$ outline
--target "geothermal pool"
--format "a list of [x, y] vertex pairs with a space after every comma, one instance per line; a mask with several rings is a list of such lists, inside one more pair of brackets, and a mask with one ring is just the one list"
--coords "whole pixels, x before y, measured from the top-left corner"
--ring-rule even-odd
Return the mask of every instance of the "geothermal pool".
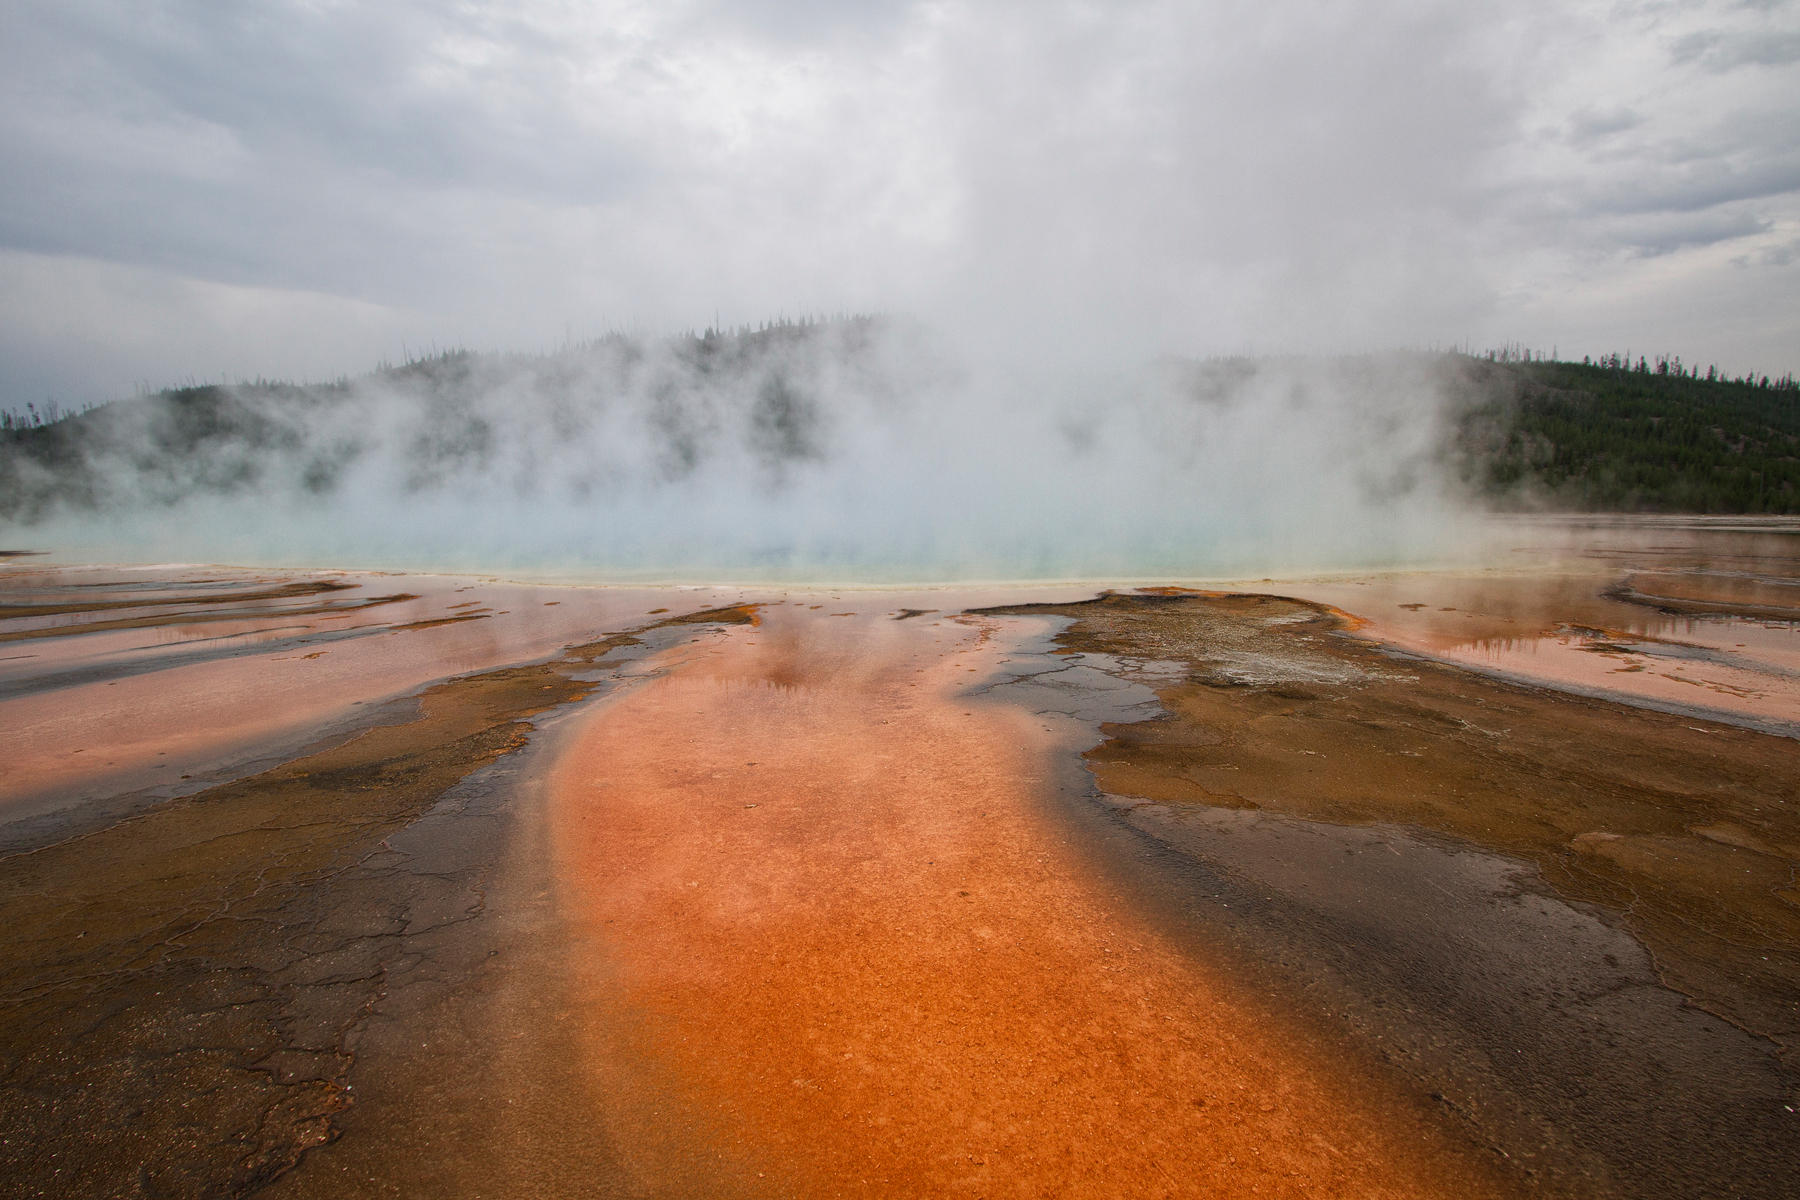
[[1792, 523], [1618, 522], [1532, 528], [1485, 566], [1270, 579], [908, 587], [612, 586], [431, 575], [5, 561], [0, 612], [0, 1171], [10, 1194], [537, 1195], [1782, 1195], [1800, 1159], [1800, 893], [1800, 754], [1800, 535]]

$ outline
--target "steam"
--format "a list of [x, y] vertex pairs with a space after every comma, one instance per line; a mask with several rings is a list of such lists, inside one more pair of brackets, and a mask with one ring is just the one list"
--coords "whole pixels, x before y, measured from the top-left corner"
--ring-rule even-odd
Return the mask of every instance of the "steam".
[[1427, 355], [1113, 363], [1077, 356], [979, 354], [906, 320], [853, 319], [654, 342], [615, 337], [541, 357], [450, 355], [327, 388], [241, 387], [197, 403], [150, 399], [108, 407], [67, 428], [73, 455], [59, 462], [15, 462], [8, 536], [86, 557], [528, 572], [608, 578], [872, 580], [1195, 577], [1417, 561], [1443, 553], [1460, 535], [1463, 510], [1441, 468], [1448, 361]]

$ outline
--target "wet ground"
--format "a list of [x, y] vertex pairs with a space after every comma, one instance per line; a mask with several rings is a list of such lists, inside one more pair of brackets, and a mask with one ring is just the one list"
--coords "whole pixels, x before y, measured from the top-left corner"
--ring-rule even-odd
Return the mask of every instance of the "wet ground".
[[761, 1195], [1482, 1195], [1494, 1191], [1493, 1164], [1479, 1146], [1448, 1136], [1376, 1076], [1187, 949], [1092, 869], [1095, 848], [1043, 806], [1061, 744], [1074, 727], [966, 694], [1021, 650], [1020, 633], [994, 620], [911, 619], [852, 600], [835, 623], [789, 605], [765, 606], [760, 624], [681, 651], [657, 679], [595, 711], [551, 777], [558, 863], [572, 914], [600, 951], [589, 965], [587, 1051], [611, 1098], [601, 1111], [637, 1188], [692, 1176], [694, 1144], [716, 1149], [703, 1192]]
[[372, 726], [273, 768], [156, 804], [139, 804], [126, 818], [99, 823], [82, 808], [66, 815], [68, 836], [51, 836], [41, 818], [27, 823], [33, 844], [0, 860], [0, 1056], [0, 1178], [18, 1195], [214, 1195], [252, 1192], [294, 1166], [306, 1150], [332, 1139], [353, 1099], [352, 1065], [372, 1020], [392, 1018], [424, 978], [458, 990], [471, 964], [455, 929], [483, 908], [484, 880], [495, 871], [492, 845], [459, 860], [443, 838], [466, 838], [481, 823], [456, 819], [463, 781], [524, 745], [532, 717], [593, 693], [646, 646], [697, 626], [746, 620], [741, 609], [723, 609], [654, 621], [640, 634], [575, 646], [551, 662], [484, 672], [436, 684]]
[[6, 736], [6, 769], [0, 772], [0, 849], [67, 834], [70, 820], [103, 823], [142, 806], [263, 769], [407, 709], [420, 689], [448, 677], [544, 659], [595, 634], [647, 623], [659, 614], [735, 603], [737, 590], [535, 587], [464, 578], [360, 573], [267, 573], [205, 567], [44, 567], [28, 558], [0, 573], [0, 731]]
[[[1783, 1195], [1800, 1161], [1800, 1076], [1793, 1057], [1800, 1026], [1800, 897], [1792, 889], [1800, 852], [1800, 756], [1790, 738], [1506, 682], [1385, 651], [1326, 608], [1272, 596], [1128, 595], [1083, 604], [1005, 609], [1072, 621], [1057, 637], [1064, 661], [1144, 684], [1165, 710], [1157, 719], [1110, 725], [1087, 758], [1117, 821], [1169, 852], [1162, 898], [1172, 920], [1242, 952], [1246, 967], [1339, 1025], [1520, 1171], [1523, 1182], [1554, 1194]], [[1047, 710], [1065, 711], [1036, 672], [1013, 684]]]
[[[1504, 521], [1496, 532], [1490, 565], [1478, 569], [1360, 574], [1281, 581], [1281, 593], [1320, 601], [1354, 613], [1369, 635], [1388, 644], [1504, 677], [1783, 733], [1800, 735], [1800, 706], [1794, 699], [1800, 675], [1800, 523], [1790, 518], [1581, 519]], [[1265, 590], [1266, 581], [1230, 585], [1242, 590]]]
[[[1799, 1164], [1800, 792], [1790, 530], [1638, 525], [1575, 531], [1498, 571], [1296, 580], [1240, 588], [1309, 596], [1132, 591], [1089, 602], [1093, 587], [865, 590], [555, 588], [433, 576], [0, 566], [0, 1195], [1416, 1195], [1783, 1195]], [[1602, 687], [1562, 665], [1565, 653], [1608, 664]]]

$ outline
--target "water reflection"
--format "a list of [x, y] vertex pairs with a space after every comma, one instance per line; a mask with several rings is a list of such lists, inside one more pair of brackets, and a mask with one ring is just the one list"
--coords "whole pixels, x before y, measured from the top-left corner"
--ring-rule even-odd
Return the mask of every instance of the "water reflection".
[[1762, 725], [1800, 729], [1800, 520], [1651, 519], [1513, 521], [1501, 555], [1507, 567], [1443, 572], [1399, 572], [1299, 582], [1286, 590], [1339, 607], [1367, 622], [1365, 633], [1397, 647], [1536, 682], [1654, 705], [1704, 711]]

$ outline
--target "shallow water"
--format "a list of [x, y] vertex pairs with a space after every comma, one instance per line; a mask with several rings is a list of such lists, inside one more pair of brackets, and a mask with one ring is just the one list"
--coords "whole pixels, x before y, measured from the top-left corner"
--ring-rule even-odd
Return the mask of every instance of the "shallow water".
[[1800, 737], [1800, 521], [1742, 522], [1646, 519], [1587, 523], [1521, 523], [1501, 566], [1428, 572], [1391, 572], [1257, 582], [1254, 586], [1330, 604], [1359, 618], [1363, 634], [1393, 646], [1513, 678], [1678, 712], [1690, 712]]
[[[594, 634], [648, 621], [650, 609], [688, 611], [735, 602], [732, 590], [581, 589], [490, 583], [452, 577], [354, 573], [294, 574], [207, 567], [48, 569], [33, 565], [0, 570], [0, 639], [0, 686], [0, 735], [8, 749], [0, 775], [0, 844], [8, 843], [10, 826], [134, 792], [152, 799], [188, 792], [298, 752], [324, 738], [372, 720], [376, 710], [442, 678], [545, 658]], [[282, 586], [328, 584], [335, 589], [286, 598], [238, 600]], [[67, 613], [34, 614], [32, 607], [70, 607]]]
[[[1317, 610], [1278, 601], [1191, 627], [1152, 616], [1132, 650], [1052, 646], [1066, 621], [962, 616], [969, 606], [1087, 599], [1100, 585], [605, 587], [377, 573], [0, 566], [0, 625], [0, 810], [0, 852], [111, 827], [98, 845], [159, 889], [254, 897], [291, 838], [342, 837], [349, 859], [271, 908], [278, 953], [251, 922], [206, 918], [192, 948], [192, 997], [121, 969], [106, 983], [177, 1025], [219, 1011], [208, 971], [256, 981], [267, 964], [343, 995], [307, 1019], [356, 1022], [309, 1051], [334, 1089], [294, 1144], [315, 1146], [276, 1187], [290, 1195], [468, 1193], [506, 1161], [549, 1193], [873, 1193], [884, 1175], [925, 1189], [987, 1193], [1070, 1179], [1070, 1191], [1113, 1195], [1176, 1174], [1279, 1191], [1472, 1194], [1489, 1180], [1468, 1144], [1509, 1146], [1587, 1181], [1634, 1157], [1716, 1180], [1756, 1137], [1792, 1157], [1780, 1072], [1744, 1033], [1687, 1005], [1672, 985], [1738, 1020], [1796, 1037], [1746, 924], [1784, 928], [1787, 899], [1765, 889], [1797, 846], [1776, 803], [1748, 804], [1785, 779], [1788, 742], [1698, 720], [1708, 714], [1756, 729], [1793, 719], [1795, 626], [1782, 617], [1800, 538], [1765, 525], [1518, 523], [1506, 566], [1244, 581], [1242, 588], [1328, 600], [1401, 653], [1348, 645]], [[607, 696], [553, 714], [555, 738], [468, 776], [419, 817], [368, 816], [404, 780], [377, 760], [343, 776], [272, 772], [181, 811], [162, 804], [382, 725], [402, 745], [422, 688], [454, 675], [458, 719], [602, 680]], [[1677, 1052], [1729, 1043], [1730, 1055], [1678, 1064], [1761, 1105], [1681, 1166], [1686, 1097], [1629, 1093], [1652, 1062], [1643, 1030]], [[60, 887], [80, 894], [82, 921], [179, 920], [145, 905], [115, 912], [79, 853], [0, 858], [0, 882], [27, 908]], [[666, 627], [624, 655], [564, 655], [566, 647], [739, 601], [760, 604], [758, 626]], [[1407, 653], [1695, 714], [1695, 724], [1440, 671]], [[1115, 790], [1163, 796], [1154, 804], [1092, 805], [1081, 760], [1106, 724], [1148, 755], [1095, 759]], [[164, 871], [119, 817], [163, 813], [192, 840], [193, 871]], [[63, 950], [29, 942], [10, 962], [19, 989], [100, 987], [102, 972], [62, 978]], [[142, 1065], [83, 1095], [152, 1112], [174, 1085]], [[1656, 886], [1631, 919], [1669, 912], [1656, 963], [1613, 904], [1616, 878]], [[1602, 780], [1559, 706], [1572, 704], [1596, 741], [1634, 737], [1630, 771]], [[112, 1061], [75, 1035], [28, 1051], [100, 1080]], [[131, 1164], [46, 1111], [47, 1146], [82, 1147], [96, 1169]], [[1345, 973], [1239, 974], [1237, 949], [1289, 964], [1353, 958]], [[236, 1079], [266, 1084], [273, 1024], [252, 1022]], [[178, 1175], [190, 1151], [138, 1129], [142, 1152]], [[1581, 1029], [1624, 1031], [1588, 1080]], [[1518, 1071], [1488, 1071], [1481, 1056], [1526, 1047]], [[245, 594], [335, 580], [349, 586], [253, 600]], [[1424, 997], [1439, 1008], [1410, 1023], [1399, 1009]], [[579, 1147], [555, 1135], [570, 1118], [585, 1122]], [[1560, 796], [1549, 826], [1530, 804]], [[1666, 1146], [1637, 1155], [1634, 1129]], [[257, 822], [214, 839], [242, 811]]]

